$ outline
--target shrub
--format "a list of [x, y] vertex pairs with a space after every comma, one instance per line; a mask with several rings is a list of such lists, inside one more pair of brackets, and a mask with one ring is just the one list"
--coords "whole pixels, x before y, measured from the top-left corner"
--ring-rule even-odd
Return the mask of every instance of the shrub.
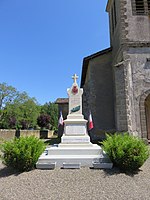
[[29, 136], [31, 137], [24, 137], [16, 138], [10, 141], [4, 142], [4, 144], [2, 144], [2, 158], [4, 162], [7, 166], [11, 166], [11, 167], [15, 168], [20, 171], [28, 171], [34, 168], [37, 161], [40, 155], [41, 155], [45, 148], [45, 146], [44, 142], [37, 138], [33, 136]]
[[138, 169], [142, 166], [149, 156], [149, 149], [147, 145], [140, 139], [136, 137], [132, 136], [127, 133], [124, 134], [120, 133], [121, 134], [116, 133], [113, 135], [108, 135], [107, 133], [107, 136], [106, 140], [102, 142], [104, 151], [107, 153], [114, 165], [126, 171], [126, 170], [130, 171], [134, 171]]

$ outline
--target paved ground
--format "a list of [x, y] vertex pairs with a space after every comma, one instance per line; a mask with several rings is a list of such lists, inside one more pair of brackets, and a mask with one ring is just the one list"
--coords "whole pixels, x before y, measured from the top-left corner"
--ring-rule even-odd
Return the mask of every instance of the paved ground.
[[7, 168], [2, 164], [0, 162], [0, 200], [86, 200], [150, 200], [150, 159], [148, 159], [137, 174], [129, 174], [121, 173], [118, 169], [106, 170], [97, 170], [86, 168], [72, 170], [70, 169], [41, 170], [35, 170], [18, 174], [12, 170]]

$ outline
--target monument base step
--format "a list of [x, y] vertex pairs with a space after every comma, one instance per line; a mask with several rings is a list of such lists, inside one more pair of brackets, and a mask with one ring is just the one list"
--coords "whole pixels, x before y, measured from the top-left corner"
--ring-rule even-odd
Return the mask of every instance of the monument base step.
[[45, 153], [46, 151], [47, 155], [54, 156], [61, 155], [59, 156], [67, 155], [65, 156], [72, 155], [70, 156], [78, 155], [76, 156], [89, 155], [99, 155], [103, 152], [102, 151], [101, 147], [95, 144], [90, 143], [90, 144], [83, 145], [79, 144], [81, 145], [76, 145], [72, 144], [72, 146], [67, 144], [61, 144], [57, 147], [50, 147], [46, 148]]
[[102, 150], [100, 146], [93, 144], [92, 143], [92, 147], [84, 147], [80, 145], [78, 145], [75, 147], [70, 147], [70, 145], [66, 147], [48, 147], [44, 152], [39, 158], [37, 163], [36, 166], [39, 169], [51, 169], [55, 162], [55, 167], [64, 168], [64, 163], [66, 164], [65, 167], [66, 169], [68, 165], [69, 166], [73, 168], [80, 168], [78, 167], [74, 167], [80, 165], [80, 167], [91, 167], [98, 168], [98, 164], [99, 164], [99, 168], [108, 168], [107, 164], [102, 164], [105, 163], [111, 163], [110, 159], [108, 157]]
[[66, 169], [80, 169], [81, 165], [80, 163], [63, 163], [63, 168]]
[[[99, 158], [95, 158], [95, 156], [91, 157], [84, 157], [78, 158], [80, 157], [73, 158], [69, 157], [59, 158], [52, 158], [44, 159], [43, 161], [39, 160], [36, 164], [36, 168], [39, 169], [54, 169], [55, 167], [62, 168], [73, 168], [88, 167], [98, 169], [111, 169], [113, 165], [111, 162], [104, 162], [100, 163], [96, 161], [92, 161], [97, 159]], [[55, 163], [57, 164], [54, 164]]]
[[52, 163], [36, 163], [36, 168], [41, 169], [54, 169], [56, 166], [56, 162]]
[[93, 145], [90, 141], [90, 143], [76, 144], [78, 143], [70, 144], [66, 143], [68, 144], [62, 143], [58, 144], [57, 147], [62, 147], [63, 148], [67, 147], [74, 148], [80, 148], [78, 147], [83, 148], [87, 148], [85, 147], [89, 148], [94, 146]]
[[97, 162], [93, 162], [93, 168], [96, 169], [112, 169], [113, 165], [113, 163], [109, 162], [111, 163], [107, 162], [109, 163], [102, 162], [104, 163]]

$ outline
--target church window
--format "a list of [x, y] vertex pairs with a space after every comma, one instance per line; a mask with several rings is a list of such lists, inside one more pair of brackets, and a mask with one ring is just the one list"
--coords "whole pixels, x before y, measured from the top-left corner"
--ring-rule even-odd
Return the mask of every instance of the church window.
[[148, 10], [150, 15], [150, 0], [147, 0], [148, 6]]
[[136, 13], [139, 14], [144, 14], [145, 13], [144, 2], [143, 0], [137, 0], [135, 1], [136, 5], [135, 4], [136, 8]]
[[132, 0], [132, 6], [133, 14], [136, 15], [145, 15], [150, 14], [150, 0]]

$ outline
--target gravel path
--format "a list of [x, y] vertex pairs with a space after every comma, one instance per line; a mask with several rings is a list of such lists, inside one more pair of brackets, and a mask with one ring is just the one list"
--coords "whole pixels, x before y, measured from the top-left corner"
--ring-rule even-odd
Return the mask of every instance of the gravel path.
[[0, 200], [86, 200], [139, 200], [150, 200], [150, 159], [148, 159], [137, 174], [132, 175], [121, 173], [118, 169], [106, 170], [96, 170], [87, 168], [75, 169], [74, 170], [68, 169], [42, 170], [37, 169], [32, 171], [18, 174], [12, 170], [7, 168], [0, 162]]

